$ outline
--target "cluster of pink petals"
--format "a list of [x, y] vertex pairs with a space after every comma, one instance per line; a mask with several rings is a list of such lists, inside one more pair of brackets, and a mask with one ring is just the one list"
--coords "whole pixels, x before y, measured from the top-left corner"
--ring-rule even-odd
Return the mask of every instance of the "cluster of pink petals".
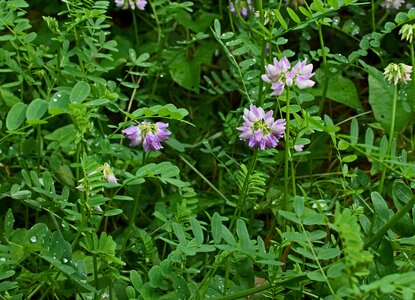
[[403, 0], [386, 0], [382, 2], [381, 7], [387, 9], [392, 9], [390, 8], [398, 9], [406, 2]]
[[125, 10], [129, 8], [129, 7], [133, 10], [135, 10], [136, 6], [139, 10], [144, 10], [147, 3], [147, 1], [145, 0], [115, 0], [115, 3], [117, 7], [120, 7]]
[[286, 85], [291, 87], [294, 83], [300, 90], [314, 86], [315, 82], [310, 79], [315, 73], [312, 73], [313, 68], [313, 64], [307, 64], [307, 58], [302, 61], [298, 61], [296, 65], [292, 69], [289, 60], [284, 56], [279, 62], [275, 57], [272, 64], [265, 65], [266, 73], [261, 76], [262, 80], [268, 83], [272, 84], [273, 95], [278, 96], [282, 94]]
[[129, 145], [133, 147], [138, 145], [143, 144], [143, 148], [146, 152], [150, 150], [155, 151], [162, 149], [163, 147], [160, 143], [166, 141], [171, 133], [170, 131], [166, 129], [168, 127], [168, 123], [158, 122], [154, 124], [150, 122], [143, 121], [138, 125], [129, 127], [121, 131], [130, 141]]
[[285, 119], [279, 119], [274, 121], [272, 110], [266, 113], [261, 107], [257, 107], [253, 105], [250, 105], [250, 109], [244, 109], [244, 117], [243, 115], [244, 122], [242, 126], [237, 128], [237, 130], [241, 131], [239, 138], [246, 141], [249, 147], [263, 150], [276, 147], [278, 143], [279, 139], [283, 138], [285, 131]]

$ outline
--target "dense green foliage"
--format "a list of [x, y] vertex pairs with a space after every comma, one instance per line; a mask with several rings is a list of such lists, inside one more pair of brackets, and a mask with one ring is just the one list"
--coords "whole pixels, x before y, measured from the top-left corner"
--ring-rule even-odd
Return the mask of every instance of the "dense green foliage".
[[[233, 1], [236, 12], [231, 12], [228, 1], [188, 1], [148, 0], [145, 10], [117, 7], [114, 2], [85, 0], [42, 1], [38, 0], [0, 0], [0, 299], [371, 299], [413, 299], [415, 294], [415, 147], [414, 136], [415, 80], [393, 84], [382, 73], [391, 62], [415, 66], [414, 41], [402, 40], [402, 28], [415, 22], [415, 8], [388, 9], [375, 0], [253, 1], [254, 11], [241, 15], [242, 1]], [[239, 139], [243, 113], [252, 104], [274, 112], [275, 119], [286, 119], [286, 131], [276, 148], [255, 150]], [[313, 65], [315, 86], [303, 89], [288, 86], [280, 96], [272, 96], [271, 85], [261, 80], [266, 65], [285, 56], [293, 63], [305, 59]], [[144, 151], [142, 145], [131, 147], [121, 130], [144, 121], [169, 123], [170, 136], [159, 151]], [[117, 180], [108, 179], [113, 173]]]

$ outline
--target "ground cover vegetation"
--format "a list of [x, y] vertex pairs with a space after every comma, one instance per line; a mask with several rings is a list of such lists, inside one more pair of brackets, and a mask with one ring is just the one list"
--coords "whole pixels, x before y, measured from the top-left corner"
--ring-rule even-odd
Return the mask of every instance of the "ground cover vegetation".
[[414, 162], [415, 60], [414, 48], [415, 10], [408, 0], [290, 0], [214, 1], [126, 0], [104, 1], [80, 0], [0, 0], [0, 299], [414, 299], [415, 291], [415, 166]]

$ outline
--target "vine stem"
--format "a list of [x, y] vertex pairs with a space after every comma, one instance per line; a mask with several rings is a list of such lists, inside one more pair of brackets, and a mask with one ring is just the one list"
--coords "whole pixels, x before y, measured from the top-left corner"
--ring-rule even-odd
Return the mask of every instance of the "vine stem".
[[[397, 96], [397, 85], [394, 85], [394, 91], [392, 107], [391, 123], [389, 135], [388, 145], [386, 155], [387, 155], [391, 154], [391, 150], [393, 139], [394, 132], [395, 128], [396, 116]], [[382, 170], [381, 178], [380, 180], [378, 192], [381, 193], [383, 189], [384, 182], [386, 174], [386, 170], [385, 166]]]
[[[261, 48], [262, 46], [261, 53], [260, 70], [263, 71], [265, 66], [266, 46], [266, 41], [264, 37], [262, 37], [262, 43]], [[256, 7], [257, 11], [259, 11], [260, 20], [261, 24], [264, 24], [264, 16], [263, 5], [262, 0], [257, 0], [256, 3]], [[261, 106], [263, 105], [263, 80], [259, 80], [258, 89], [258, 105]]]

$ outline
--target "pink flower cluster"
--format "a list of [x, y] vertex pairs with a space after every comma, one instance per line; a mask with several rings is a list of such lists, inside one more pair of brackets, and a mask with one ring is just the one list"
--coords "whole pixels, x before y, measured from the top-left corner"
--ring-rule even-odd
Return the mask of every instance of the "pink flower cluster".
[[136, 6], [139, 10], [144, 10], [147, 3], [147, 1], [145, 0], [115, 0], [115, 3], [117, 7], [120, 7], [125, 10], [129, 7], [133, 10], [135, 10]]
[[166, 141], [171, 133], [167, 128], [169, 124], [161, 122], [154, 123], [143, 121], [138, 125], [129, 127], [121, 131], [130, 141], [130, 146], [135, 146], [143, 144], [143, 148], [146, 152], [150, 150], [155, 151], [159, 150], [163, 148], [160, 142]]
[[313, 65], [311, 64], [306, 64], [307, 60], [305, 59], [302, 61], [298, 61], [296, 65], [292, 69], [289, 60], [285, 56], [279, 61], [274, 57], [273, 64], [269, 64], [265, 67], [266, 71], [266, 74], [261, 75], [262, 80], [268, 83], [272, 84], [273, 95], [278, 96], [282, 94], [286, 85], [291, 87], [294, 83], [300, 90], [314, 86], [315, 82], [309, 79], [316, 73], [312, 73]]
[[278, 143], [279, 139], [283, 138], [285, 131], [285, 119], [279, 119], [274, 121], [272, 110], [266, 113], [261, 107], [257, 107], [253, 105], [250, 105], [250, 109], [244, 109], [244, 117], [243, 115], [244, 122], [242, 126], [237, 128], [237, 130], [241, 131], [239, 138], [246, 141], [249, 147], [254, 148], [258, 148], [262, 150], [276, 147]]

